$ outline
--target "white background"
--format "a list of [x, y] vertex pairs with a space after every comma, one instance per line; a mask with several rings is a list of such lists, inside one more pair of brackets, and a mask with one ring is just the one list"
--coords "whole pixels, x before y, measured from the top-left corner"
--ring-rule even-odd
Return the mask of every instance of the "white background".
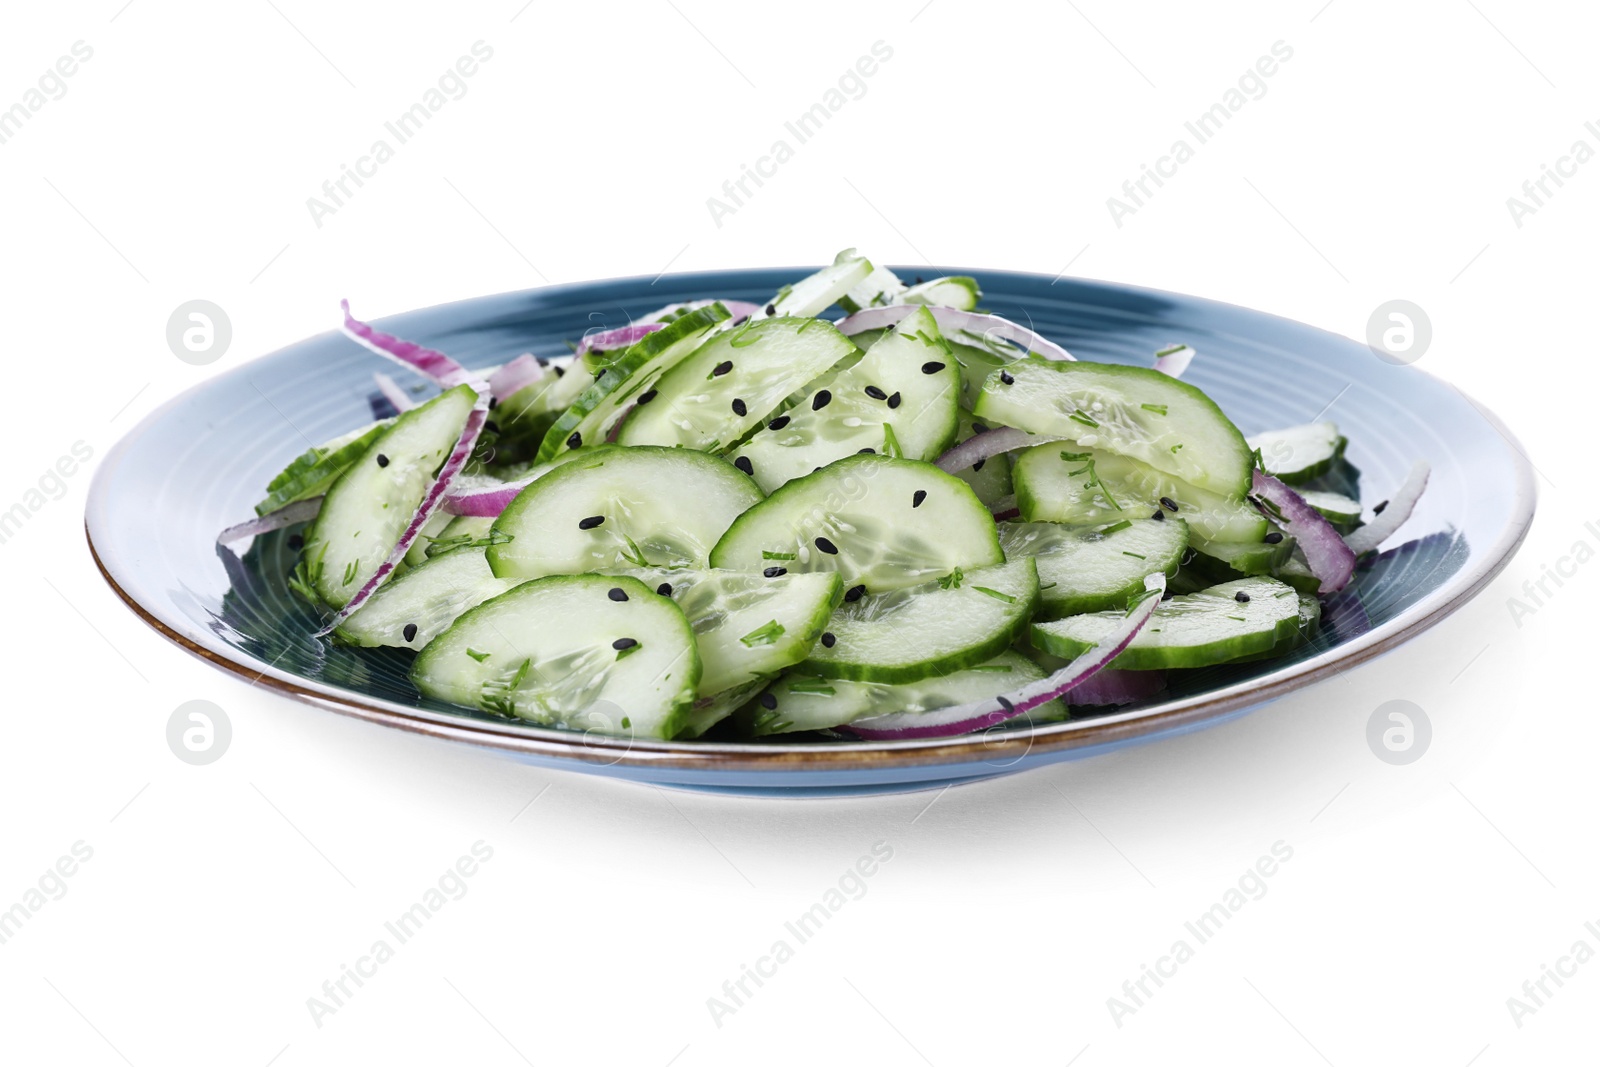
[[[331, 325], [341, 295], [370, 317], [493, 291], [657, 271], [823, 262], [848, 244], [882, 260], [1072, 273], [1216, 297], [1362, 338], [1370, 311], [1392, 297], [1418, 302], [1435, 326], [1422, 366], [1494, 405], [1542, 469], [1540, 516], [1520, 557], [1475, 603], [1399, 652], [1228, 725], [1099, 759], [935, 794], [861, 801], [763, 802], [675, 794], [548, 771], [354, 722], [255, 690], [180, 653], [120, 606], [92, 569], [80, 530], [87, 470], [0, 549], [8, 609], [0, 909], [18, 901], [76, 841], [94, 853], [0, 953], [0, 1059], [83, 1064], [586, 1063], [1040, 1063], [1504, 1064], [1592, 1062], [1600, 963], [1586, 964], [1519, 1026], [1506, 1004], [1599, 921], [1591, 613], [1600, 567], [1586, 565], [1520, 626], [1506, 600], [1594, 532], [1595, 234], [1600, 163], [1585, 166], [1519, 228], [1505, 202], [1600, 120], [1593, 6], [1476, 0], [1189, 3], [667, 3], [313, 4], [303, 0], [9, 5], [0, 42], [0, 106], [9, 106], [80, 39], [94, 55], [0, 152], [7, 363], [17, 388], [4, 421], [0, 510], [19, 500], [77, 440], [100, 456], [151, 408], [200, 380]], [[305, 203], [480, 38], [495, 54], [425, 129], [319, 229]], [[1105, 202], [1281, 39], [1294, 56], [1149, 204], [1115, 226]], [[705, 204], [880, 39], [894, 55], [795, 158], [719, 228]], [[719, 1027], [706, 1003], [880, 840], [894, 850], [866, 890]], [[306, 1005], [480, 839], [495, 851], [454, 901], [319, 1027]], [[1107, 1004], [1279, 840], [1294, 854], [1214, 940], [1119, 1026]], [[215, 300], [232, 316], [232, 349], [210, 368], [181, 364], [164, 343], [167, 315], [192, 298]], [[166, 748], [165, 721], [188, 699], [214, 700], [233, 721], [232, 748], [213, 766], [185, 766]], [[1409, 767], [1380, 763], [1365, 742], [1367, 717], [1389, 699], [1411, 699], [1432, 718], [1432, 747]]]

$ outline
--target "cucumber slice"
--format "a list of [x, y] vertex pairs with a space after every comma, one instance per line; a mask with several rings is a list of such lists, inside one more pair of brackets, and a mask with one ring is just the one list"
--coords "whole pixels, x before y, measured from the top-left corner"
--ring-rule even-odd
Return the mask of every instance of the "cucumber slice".
[[364, 454], [368, 446], [392, 423], [392, 419], [375, 423], [308, 450], [297, 457], [270, 481], [266, 498], [254, 506], [257, 515], [265, 515], [293, 503], [321, 494], [350, 466]]
[[769, 304], [776, 316], [812, 317], [818, 315], [837, 302], [870, 275], [874, 269], [870, 261], [853, 254], [854, 250], [847, 250], [840, 253], [833, 264], [780, 291]]
[[1302, 594], [1316, 594], [1321, 586], [1321, 579], [1312, 572], [1303, 553], [1296, 547], [1288, 560], [1273, 572], [1273, 577], [1289, 585]]
[[[1297, 630], [1301, 611], [1297, 592], [1283, 583], [1267, 577], [1253, 577], [1220, 584], [1195, 593], [1172, 597], [1159, 605], [1147, 626], [1109, 666], [1116, 669], [1146, 670], [1208, 666], [1270, 649]], [[1034, 624], [1029, 632], [1033, 644], [1052, 654], [1069, 660], [1088, 650], [1122, 621], [1123, 612], [1101, 612]]]
[[963, 276], [939, 277], [911, 286], [901, 293], [895, 303], [941, 306], [967, 311], [976, 309], [982, 291], [974, 278]]
[[846, 597], [913, 586], [950, 573], [957, 567], [978, 568], [1003, 563], [993, 517], [965, 484], [929, 463], [857, 454], [787, 484], [739, 517], [711, 551], [713, 567], [756, 570], [778, 565], [790, 571], [838, 571], [845, 581]]
[[704, 451], [720, 451], [739, 442], [790, 395], [859, 350], [832, 325], [820, 319], [783, 317], [751, 320], [744, 327], [719, 333], [650, 386], [658, 394], [633, 409], [616, 437], [619, 444], [679, 446]]
[[1353, 527], [1360, 524], [1362, 515], [1362, 507], [1359, 502], [1341, 493], [1324, 490], [1302, 488], [1297, 490], [1303, 499], [1315, 510], [1329, 520], [1333, 525], [1343, 527]]
[[677, 736], [680, 740], [697, 738], [747, 704], [767, 686], [767, 680], [763, 678], [713, 695], [697, 698], [688, 716], [686, 724]]
[[697, 695], [704, 697], [764, 679], [806, 659], [844, 593], [840, 577], [830, 572], [763, 574], [744, 571], [650, 568], [628, 571], [658, 593], [671, 598], [689, 619], [703, 666]]
[[1181, 519], [1159, 520], [1145, 518], [1093, 526], [1071, 526], [1054, 523], [1006, 522], [998, 525], [1001, 546], [1009, 560], [1030, 556], [1036, 560], [1041, 591], [1040, 616], [1048, 618], [1126, 607], [1130, 597], [1143, 593], [1145, 578], [1152, 573], [1172, 573], [1179, 564], [1189, 541], [1187, 524]]
[[681, 610], [636, 579], [623, 576], [580, 575], [551, 577], [524, 583], [469, 610], [423, 649], [412, 666], [411, 680], [429, 697], [535, 723], [662, 739], [676, 737], [688, 721], [701, 668], [690, 627]]
[[1209, 397], [1193, 386], [1150, 368], [1080, 361], [1072, 362], [1026, 357], [989, 376], [973, 409], [978, 416], [1034, 433], [1045, 434], [1131, 458], [1189, 484], [1223, 496], [1244, 496], [1252, 482], [1253, 455], [1242, 434]]
[[753, 481], [722, 459], [687, 450], [656, 448], [615, 448], [565, 464], [531, 484], [516, 497], [495, 522], [486, 554], [497, 576], [526, 578], [613, 570], [626, 566], [705, 566], [711, 549], [735, 519], [763, 498]]
[[[839, 306], [847, 312], [852, 313], [870, 307], [900, 303], [899, 297], [908, 288], [900, 278], [886, 267], [874, 266], [870, 273], [836, 300]], [[854, 248], [841, 251], [835, 259], [835, 266], [859, 258]]]
[[1299, 484], [1327, 473], [1343, 455], [1347, 441], [1339, 432], [1336, 424], [1329, 420], [1261, 433], [1248, 439], [1248, 447], [1260, 450], [1266, 472], [1288, 484]]
[[496, 403], [490, 418], [498, 428], [500, 452], [506, 456], [530, 456], [536, 454], [551, 425], [577, 400], [592, 381], [580, 369], [556, 367], [546, 369], [545, 376]]
[[1016, 361], [1022, 354], [1015, 348], [961, 331], [947, 338], [961, 370], [963, 407], [970, 409], [976, 404], [981, 394], [984, 383], [993, 372]]
[[335, 608], [343, 607], [386, 560], [410, 522], [439, 469], [451, 453], [478, 397], [472, 387], [462, 384], [401, 415], [366, 447], [364, 452], [330, 487], [317, 517], [305, 532], [302, 558], [306, 579], [322, 600]]
[[[854, 365], [827, 378], [811, 394], [810, 402], [802, 402], [758, 431], [733, 453], [736, 465], [746, 470], [767, 492], [845, 456], [870, 451], [915, 460], [935, 460], [951, 443], [957, 431], [959, 372], [930, 312], [923, 307], [904, 319]], [[825, 395], [829, 398], [821, 407], [816, 402]]]
[[[999, 510], [996, 505], [1014, 493], [1010, 456], [999, 455], [954, 472], [955, 476], [969, 485], [980, 500], [992, 510]], [[956, 440], [962, 441], [989, 428], [965, 410], [959, 412]]]
[[416, 539], [412, 543], [400, 564], [394, 577], [398, 577], [408, 569], [425, 563], [428, 558], [428, 549], [432, 543], [432, 539], [440, 534], [455, 518], [441, 509], [429, 516]]
[[1039, 597], [1039, 583], [1033, 558], [1025, 557], [999, 566], [966, 571], [958, 567], [940, 581], [865, 597], [840, 607], [828, 623], [828, 634], [812, 651], [802, 669], [818, 676], [890, 683], [905, 683], [966, 668], [991, 658], [1009, 647], [1031, 618]]
[[495, 518], [490, 516], [448, 516], [449, 521], [436, 533], [418, 539], [419, 543], [426, 542], [425, 557], [429, 559], [456, 550], [466, 548], [483, 549], [493, 542], [491, 533]]
[[383, 585], [361, 608], [342, 623], [334, 633], [342, 642], [363, 647], [394, 646], [420, 650], [466, 611], [518, 584], [515, 580], [495, 578], [481, 549], [461, 549], [432, 558]]
[[[960, 670], [900, 685], [826, 678], [794, 671], [777, 681], [758, 700], [740, 712], [735, 723], [744, 734], [759, 736], [833, 728], [863, 718], [899, 712], [929, 711], [988, 699], [1046, 677], [1044, 671], [1027, 658], [1013, 651], [1005, 651], [985, 662]], [[1066, 707], [1057, 699], [1030, 712], [1033, 721], [1058, 721], [1067, 717]]]
[[1296, 628], [1294, 632], [1282, 638], [1268, 651], [1242, 656], [1230, 661], [1234, 663], [1250, 662], [1278, 658], [1308, 643], [1316, 634], [1320, 626], [1322, 611], [1321, 601], [1315, 594], [1301, 591], [1299, 595], [1299, 609]]
[[1269, 532], [1266, 518], [1242, 499], [1226, 497], [1195, 487], [1131, 458], [1093, 448], [1059, 443], [1036, 446], [1019, 454], [1013, 463], [1013, 480], [1023, 520], [1094, 524], [1151, 516], [1155, 510], [1164, 508], [1163, 498], [1177, 505], [1176, 516], [1186, 520], [1196, 538], [1212, 541], [1259, 541]]
[[[613, 363], [593, 380], [549, 428], [535, 458], [547, 462], [566, 450], [602, 443], [611, 437], [618, 421], [628, 408], [650, 393], [664, 375], [701, 346], [710, 331], [731, 316], [722, 304], [716, 303], [687, 313], [620, 352], [608, 353]], [[584, 373], [575, 367], [567, 376]]]
[[1242, 577], [1270, 574], [1287, 562], [1296, 546], [1294, 538], [1284, 535], [1276, 543], [1258, 542], [1228, 542], [1193, 539], [1190, 546], [1196, 553], [1188, 563], [1199, 573], [1218, 583]]

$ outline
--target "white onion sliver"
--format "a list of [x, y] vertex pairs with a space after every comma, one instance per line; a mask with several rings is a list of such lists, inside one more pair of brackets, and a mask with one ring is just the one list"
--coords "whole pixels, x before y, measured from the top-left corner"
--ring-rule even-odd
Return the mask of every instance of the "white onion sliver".
[[1160, 605], [1166, 577], [1159, 573], [1147, 576], [1142, 600], [1135, 604], [1115, 630], [1096, 645], [1048, 677], [1002, 695], [982, 701], [922, 712], [901, 712], [858, 720], [838, 728], [860, 737], [875, 740], [913, 739], [953, 736], [991, 727], [1022, 715], [1057, 698], [1102, 670], [1134, 640]]
[[488, 382], [491, 396], [498, 401], [504, 400], [524, 388], [541, 380], [544, 374], [543, 365], [530, 353], [524, 353], [506, 363], [489, 375]]
[[1290, 535], [1295, 537], [1311, 571], [1319, 580], [1319, 594], [1326, 595], [1337, 592], [1346, 586], [1354, 573], [1356, 555], [1327, 520], [1290, 487], [1278, 479], [1255, 468], [1251, 494], [1275, 508], [1261, 510], [1278, 521]]
[[1183, 374], [1197, 354], [1193, 347], [1186, 345], [1175, 346], [1175, 350], [1163, 349], [1164, 354], [1158, 354], [1155, 360], [1155, 370], [1174, 378], [1181, 378]]
[[1418, 460], [1405, 480], [1380, 513], [1369, 523], [1352, 532], [1344, 541], [1357, 556], [1375, 550], [1409, 519], [1428, 482], [1430, 467], [1426, 461]]
[[378, 390], [397, 412], [404, 412], [416, 406], [415, 400], [390, 376], [381, 372], [375, 372], [373, 377]]
[[865, 309], [850, 315], [836, 323], [837, 328], [847, 336], [873, 329], [891, 327], [921, 307], [926, 306], [945, 333], [965, 332], [988, 339], [999, 338], [1021, 345], [1032, 353], [1049, 359], [1070, 361], [1075, 358], [1063, 348], [1026, 327], [1001, 317], [939, 306], [914, 305], [891, 305]]
[[1002, 454], [1060, 438], [1034, 435], [1011, 427], [994, 427], [980, 432], [952, 447], [936, 460], [936, 464], [940, 469], [952, 474], [971, 467], [979, 462]]
[[292, 503], [262, 516], [229, 527], [221, 532], [216, 540], [220, 544], [226, 544], [242, 539], [259, 535], [312, 519], [319, 513], [324, 498], [320, 495]]

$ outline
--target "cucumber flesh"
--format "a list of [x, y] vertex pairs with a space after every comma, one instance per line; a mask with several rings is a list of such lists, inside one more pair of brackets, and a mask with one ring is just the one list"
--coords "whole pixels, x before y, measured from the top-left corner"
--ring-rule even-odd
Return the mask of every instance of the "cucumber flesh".
[[1316, 594], [1321, 586], [1321, 579], [1312, 572], [1303, 553], [1296, 547], [1288, 560], [1273, 572], [1273, 577], [1289, 585], [1303, 594]]
[[980, 664], [1009, 647], [1031, 618], [1039, 596], [1039, 583], [1033, 558], [1024, 557], [999, 566], [972, 570], [957, 569], [941, 580], [916, 587], [868, 596], [841, 606], [827, 624], [833, 639], [816, 644], [802, 670], [824, 677], [902, 684]]
[[515, 580], [495, 578], [480, 548], [467, 548], [443, 554], [428, 560], [387, 583], [334, 632], [345, 643], [364, 647], [393, 646], [420, 650], [468, 610], [518, 584]]
[[318, 515], [305, 533], [302, 560], [306, 581], [326, 604], [339, 609], [352, 599], [390, 554], [408, 526], [439, 469], [452, 452], [478, 396], [472, 387], [462, 384], [401, 415], [378, 436], [328, 490]]
[[1231, 580], [1239, 577], [1270, 574], [1289, 560], [1296, 546], [1294, 538], [1284, 534], [1276, 543], [1258, 542], [1231, 542], [1192, 540], [1190, 546], [1196, 552], [1189, 564], [1198, 572], [1218, 582]]
[[[1195, 593], [1176, 596], [1161, 603], [1147, 625], [1109, 666], [1115, 669], [1148, 670], [1207, 666], [1269, 650], [1298, 629], [1301, 608], [1296, 590], [1269, 577], [1251, 577], [1217, 585]], [[1034, 624], [1029, 632], [1033, 644], [1052, 654], [1069, 660], [1090, 649], [1122, 622], [1123, 612], [1101, 612]]]
[[581, 575], [551, 577], [524, 583], [469, 610], [420, 652], [411, 670], [412, 681], [429, 697], [535, 723], [632, 736], [671, 739], [687, 725], [701, 669], [689, 623], [677, 606], [632, 577]]
[[1334, 422], [1322, 421], [1265, 432], [1247, 439], [1249, 447], [1260, 451], [1266, 473], [1292, 485], [1303, 483], [1327, 473], [1342, 456], [1347, 443]]
[[697, 738], [747, 704], [767, 686], [767, 679], [762, 678], [734, 688], [696, 699], [688, 716], [685, 725], [677, 736], [680, 740]]
[[1129, 457], [1188, 484], [1224, 496], [1243, 496], [1251, 486], [1254, 457], [1242, 434], [1211, 399], [1195, 387], [1154, 369], [1083, 361], [1056, 361], [1026, 356], [987, 378], [973, 410], [980, 417], [1030, 432], [1062, 438], [1076, 444]]
[[265, 515], [291, 504], [323, 493], [343, 472], [364, 454], [367, 448], [394, 420], [383, 420], [310, 449], [298, 456], [270, 481], [266, 497], [254, 507], [257, 515]]
[[425, 557], [429, 559], [459, 549], [484, 549], [491, 543], [491, 531], [496, 518], [488, 516], [448, 516], [449, 521], [437, 532], [418, 539], [420, 543], [426, 540]]
[[702, 698], [765, 679], [805, 659], [823, 631], [844, 590], [838, 575], [830, 572], [787, 573], [771, 577], [743, 571], [649, 568], [629, 571], [660, 595], [670, 598], [685, 614], [693, 631], [703, 668], [697, 694]]
[[[868, 450], [914, 460], [934, 460], [951, 444], [957, 429], [959, 372], [930, 312], [922, 308], [905, 318], [855, 364], [823, 380], [804, 401], [756, 432], [733, 453], [736, 462], [767, 492], [833, 461]], [[820, 408], [816, 404], [825, 391], [828, 399]]]
[[[702, 346], [708, 333], [731, 316], [722, 304], [716, 303], [688, 312], [620, 352], [608, 353], [610, 365], [581, 392], [547, 430], [536, 457], [540, 461], [549, 461], [564, 451], [605, 442], [612, 436], [618, 420], [670, 370]], [[566, 376], [584, 375], [576, 365]]]
[[[955, 476], [969, 485], [980, 500], [993, 511], [1001, 510], [996, 506], [1014, 493], [1010, 456], [1001, 454], [954, 472]], [[963, 441], [988, 428], [967, 411], [963, 410], [959, 412], [956, 441]]]
[[992, 515], [965, 484], [929, 463], [857, 454], [783, 486], [734, 521], [710, 555], [713, 567], [758, 570], [777, 565], [791, 571], [839, 571], [849, 596], [860, 596], [854, 591], [877, 592], [914, 586], [948, 574], [958, 567], [973, 569], [1003, 563]]
[[[901, 302], [900, 297], [908, 288], [899, 277], [886, 267], [874, 266], [868, 275], [837, 299], [839, 306], [847, 312], [852, 313], [870, 307], [889, 305]], [[835, 259], [835, 266], [859, 258], [854, 248], [841, 251]]]
[[982, 291], [974, 278], [963, 276], [938, 277], [912, 286], [901, 293], [895, 303], [941, 306], [967, 311], [975, 310]]
[[1257, 661], [1278, 658], [1304, 645], [1314, 638], [1320, 626], [1322, 612], [1321, 601], [1315, 594], [1301, 591], [1299, 595], [1299, 610], [1296, 628], [1293, 633], [1283, 637], [1268, 651], [1242, 656], [1230, 661], [1236, 663]]
[[[1044, 671], [1027, 658], [1013, 651], [1005, 651], [979, 665], [905, 684], [890, 684], [819, 677], [797, 669], [781, 678], [737, 715], [736, 724], [746, 734], [760, 736], [833, 728], [859, 719], [900, 712], [930, 711], [985, 700], [1046, 677]], [[1052, 701], [1029, 713], [1034, 721], [1055, 721], [1066, 718], [1066, 708], [1058, 701]]]
[[1362, 507], [1360, 503], [1344, 494], [1325, 490], [1302, 488], [1297, 490], [1306, 503], [1323, 516], [1333, 525], [1343, 527], [1353, 527], [1360, 524], [1362, 516]]
[[1006, 522], [998, 525], [1001, 544], [1009, 560], [1031, 556], [1036, 560], [1041, 591], [1040, 616], [1048, 619], [1127, 606], [1130, 597], [1143, 593], [1145, 577], [1155, 573], [1170, 573], [1178, 567], [1189, 541], [1187, 524], [1181, 519], [1158, 520], [1146, 518], [1092, 526], [1073, 526], [1054, 523]]
[[486, 555], [497, 576], [527, 578], [614, 570], [626, 566], [705, 566], [711, 549], [736, 518], [763, 499], [761, 492], [749, 478], [722, 459], [687, 450], [643, 447], [606, 449], [563, 465], [526, 487], [495, 521]]
[[818, 315], [837, 302], [871, 275], [874, 268], [870, 261], [850, 254], [850, 249], [837, 256], [835, 263], [781, 290], [769, 304], [777, 316], [813, 317]]
[[1163, 498], [1177, 505], [1178, 510], [1169, 514], [1186, 520], [1196, 538], [1213, 541], [1259, 541], [1269, 532], [1266, 518], [1242, 499], [1222, 496], [1183, 482], [1162, 471], [1125, 456], [1063, 442], [1036, 446], [1019, 454], [1013, 463], [1013, 480], [1022, 517], [1029, 521], [1048, 521], [1081, 524], [1098, 524], [1150, 516], [1158, 509], [1164, 509]]
[[859, 350], [831, 324], [820, 319], [783, 317], [752, 320], [738, 329], [720, 332], [663, 376], [651, 387], [657, 394], [631, 411], [617, 435], [618, 444], [675, 446], [717, 452], [737, 444], [796, 391]]

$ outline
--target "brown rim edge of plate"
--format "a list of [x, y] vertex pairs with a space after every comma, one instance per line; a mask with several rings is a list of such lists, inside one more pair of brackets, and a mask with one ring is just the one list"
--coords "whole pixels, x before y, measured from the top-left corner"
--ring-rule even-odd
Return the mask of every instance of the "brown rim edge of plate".
[[1268, 702], [1387, 652], [1443, 621], [1471, 600], [1509, 564], [1531, 527], [1538, 494], [1530, 463], [1515, 437], [1494, 412], [1468, 400], [1509, 448], [1517, 474], [1516, 509], [1486, 562], [1446, 599], [1391, 633], [1326, 652], [1262, 684], [1247, 682], [1185, 699], [1159, 711], [1144, 709], [1042, 726], [1001, 738], [969, 735], [954, 738], [839, 744], [754, 744], [644, 741], [594, 736], [521, 724], [468, 720], [454, 721], [447, 715], [357, 695], [330, 687], [314, 687], [268, 665], [258, 668], [199, 644], [154, 616], [123, 589], [104, 564], [85, 523], [85, 535], [94, 563], [107, 584], [137, 617], [173, 643], [211, 665], [311, 705], [368, 721], [425, 735], [516, 753], [607, 766], [722, 771], [812, 771], [931, 766], [1009, 758], [1015, 761], [1034, 752], [1062, 752], [1134, 740]]

